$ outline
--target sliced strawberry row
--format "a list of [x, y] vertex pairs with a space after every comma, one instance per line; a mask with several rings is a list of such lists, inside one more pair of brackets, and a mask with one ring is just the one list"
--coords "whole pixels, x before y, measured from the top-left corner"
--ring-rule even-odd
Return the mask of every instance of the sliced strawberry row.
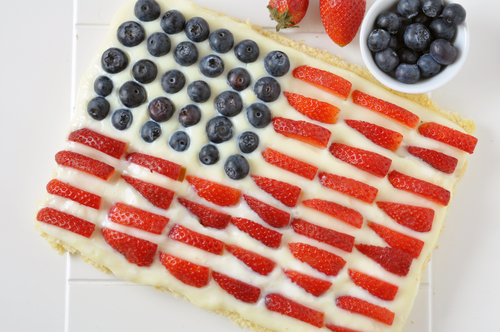
[[100, 206], [102, 198], [99, 196], [94, 194], [75, 187], [63, 182], [56, 179], [53, 179], [47, 184], [46, 189], [48, 193], [66, 198], [74, 201], [81, 204], [98, 210]]
[[216, 210], [202, 205], [183, 198], [178, 198], [179, 203], [183, 205], [186, 209], [197, 217], [198, 217], [200, 224], [206, 227], [210, 227], [218, 229], [225, 229], [231, 219], [231, 216], [220, 212]]
[[277, 248], [281, 245], [282, 234], [278, 232], [263, 226], [262, 225], [247, 219], [241, 218], [231, 218], [231, 223], [237, 227], [240, 230], [246, 233], [251, 237], [259, 241], [265, 245], [271, 248]]
[[301, 219], [294, 219], [291, 225], [293, 230], [297, 233], [324, 243], [328, 244], [332, 246], [340, 249], [347, 252], [351, 252], [354, 245], [354, 237], [350, 235], [338, 232], [330, 229], [315, 225]]
[[363, 219], [362, 215], [358, 212], [352, 209], [348, 208], [336, 203], [324, 200], [318, 199], [310, 199], [302, 202], [302, 204], [310, 208], [312, 208], [335, 218], [357, 228], [361, 228], [363, 223]]
[[197, 194], [199, 196], [207, 200], [208, 201], [220, 206], [233, 206], [239, 203], [241, 196], [241, 191], [237, 189], [226, 186], [221, 184], [204, 179], [192, 176], [186, 176], [186, 179], [191, 186]]
[[115, 170], [115, 168], [107, 164], [97, 160], [93, 159], [81, 154], [69, 151], [59, 151], [55, 156], [56, 161], [59, 165], [72, 168], [92, 175], [102, 179], [106, 181], [110, 179]]
[[447, 190], [441, 187], [425, 181], [406, 175], [396, 171], [392, 171], [388, 176], [388, 179], [392, 186], [398, 189], [413, 193], [417, 195], [427, 199], [444, 206], [447, 206], [450, 200], [451, 196], [450, 191]]
[[394, 152], [398, 149], [403, 139], [403, 135], [398, 132], [376, 125], [368, 122], [355, 120], [345, 120], [345, 123], [351, 127], [359, 132], [375, 144]]
[[360, 331], [349, 329], [350, 328], [341, 327], [336, 325], [330, 324], [325, 324], [325, 327], [334, 332], [358, 332]]
[[270, 225], [277, 228], [281, 228], [287, 226], [290, 221], [290, 214], [287, 212], [274, 207], [252, 197], [247, 195], [242, 195], [250, 208], [259, 215], [260, 218]]
[[110, 220], [115, 223], [139, 229], [155, 234], [161, 234], [163, 230], [169, 222], [169, 219], [163, 216], [156, 214], [122, 203], [117, 203], [113, 205], [108, 214]]
[[341, 176], [336, 175], [324, 172], [320, 172], [318, 176], [320, 182], [323, 186], [341, 193], [352, 197], [370, 204], [374, 201], [378, 192], [378, 189], [359, 181]]
[[389, 301], [393, 301], [398, 291], [398, 287], [392, 284], [386, 282], [379, 279], [352, 269], [348, 269], [349, 276], [354, 283], [358, 286], [368, 291], [370, 294], [383, 300]]
[[77, 142], [85, 145], [95, 149], [102, 152], [115, 158], [120, 159], [126, 149], [126, 143], [120, 141], [106, 136], [86, 128], [82, 128], [71, 133], [68, 138], [69, 141]]
[[413, 113], [401, 107], [386, 101], [377, 98], [357, 90], [352, 92], [352, 98], [354, 103], [376, 112], [380, 114], [388, 117], [403, 125], [407, 126], [413, 129], [416, 128], [419, 122], [419, 117]]
[[317, 297], [321, 296], [332, 286], [331, 282], [321, 279], [313, 277], [307, 275], [294, 270], [287, 269], [284, 272], [289, 279], [307, 292]]
[[185, 170], [182, 166], [164, 159], [141, 153], [137, 152], [126, 155], [127, 161], [139, 165], [148, 169], [152, 172], [155, 172], [170, 178], [177, 181], [182, 181], [184, 176]]
[[404, 250], [411, 254], [415, 258], [419, 257], [424, 245], [423, 241], [395, 231], [379, 224], [374, 222], [368, 222], [368, 226], [373, 230], [388, 244], [392, 247]]
[[210, 268], [196, 264], [163, 252], [160, 252], [159, 257], [162, 264], [173, 276], [185, 284], [198, 288], [204, 287], [209, 284], [210, 278]]
[[395, 203], [389, 202], [382, 202], [380, 201], [376, 203], [379, 208], [383, 210], [386, 214], [398, 223], [402, 225], [418, 232], [427, 232], [431, 230], [434, 216], [434, 210], [427, 208], [409, 205]]
[[218, 283], [220, 287], [233, 296], [237, 299], [247, 303], [256, 303], [260, 297], [261, 289], [252, 285], [230, 277], [227, 275], [214, 271], [212, 271], [212, 276], [214, 280]]
[[318, 99], [309, 98], [299, 94], [287, 92], [283, 92], [285, 96], [292, 107], [305, 116], [309, 118], [323, 123], [332, 124], [336, 123], [337, 119], [337, 116], [340, 111], [341, 110], [337, 107], [328, 103], [317, 100]]
[[373, 260], [382, 266], [387, 271], [399, 276], [406, 276], [408, 273], [413, 260], [413, 255], [412, 255], [406, 251], [397, 248], [385, 247], [381, 247], [372, 245], [360, 244], [354, 245], [359, 251]]
[[303, 243], [289, 243], [288, 245], [291, 252], [296, 259], [309, 265], [315, 269], [330, 276], [336, 276], [345, 265], [346, 261], [342, 258], [328, 251]]
[[150, 183], [122, 174], [121, 177], [136, 190], [147, 200], [152, 204], [157, 207], [166, 210], [168, 209], [173, 199], [175, 193], [171, 190], [158, 186], [154, 184]]
[[339, 143], [332, 143], [329, 150], [333, 156], [351, 165], [378, 177], [382, 178], [386, 176], [392, 163], [392, 160], [386, 157], [376, 153]]
[[157, 251], [158, 245], [149, 241], [132, 236], [121, 232], [106, 228], [102, 228], [102, 233], [105, 240], [109, 245], [124, 256], [131, 263], [141, 266], [150, 266], [153, 262]]
[[37, 220], [44, 223], [59, 227], [72, 232], [83, 236], [89, 238], [93, 233], [95, 229], [95, 224], [88, 221], [69, 214], [64, 212], [59, 211], [48, 207], [43, 207], [37, 214]]
[[298, 121], [280, 117], [275, 117], [272, 121], [274, 129], [276, 132], [290, 138], [292, 138], [319, 148], [326, 148], [332, 133], [327, 129], [312, 123], [304, 121]]
[[191, 230], [178, 224], [176, 224], [170, 231], [168, 236], [169, 238], [186, 244], [208, 252], [217, 255], [222, 255], [224, 248], [224, 243], [219, 240], [214, 238]]
[[318, 168], [309, 164], [286, 155], [274, 150], [270, 148], [266, 148], [262, 153], [265, 161], [273, 165], [303, 177], [310, 180], [314, 179], [318, 170]]
[[305, 65], [303, 65], [294, 69], [292, 73], [293, 77], [297, 78], [313, 85], [346, 101], [351, 91], [352, 84], [347, 80], [339, 76], [329, 72], [316, 68]]
[[438, 170], [447, 174], [452, 174], [455, 170], [458, 163], [458, 159], [440, 152], [432, 150], [419, 147], [409, 146], [406, 150], [411, 154], [419, 158], [434, 168]]
[[237, 246], [225, 244], [226, 250], [241, 261], [255, 272], [265, 276], [271, 273], [275, 267], [276, 263], [268, 258]]
[[351, 312], [365, 316], [390, 326], [392, 325], [395, 317], [395, 313], [390, 311], [387, 309], [358, 298], [350, 296], [341, 296], [336, 299], [336, 304], [338, 307]]
[[471, 154], [473, 153], [477, 144], [478, 140], [476, 137], [442, 125], [432, 122], [428, 122], [419, 126], [418, 130], [420, 134], [424, 136], [452, 146]]
[[301, 192], [301, 188], [297, 186], [281, 181], [273, 179], [260, 176], [252, 176], [251, 177], [257, 185], [258, 187], [278, 200], [288, 207], [295, 207], [299, 198]]
[[302, 321], [317, 327], [319, 328], [323, 327], [324, 321], [324, 313], [318, 311], [305, 306], [299, 303], [289, 299], [279, 294], [272, 293], [265, 296], [265, 303], [266, 307], [270, 310]]

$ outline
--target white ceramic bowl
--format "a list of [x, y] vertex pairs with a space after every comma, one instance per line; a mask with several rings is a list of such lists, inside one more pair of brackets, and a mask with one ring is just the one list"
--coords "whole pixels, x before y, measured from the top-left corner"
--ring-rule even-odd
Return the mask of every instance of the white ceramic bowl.
[[[458, 49], [458, 56], [456, 60], [453, 64], [443, 67], [439, 73], [435, 76], [430, 78], [421, 78], [418, 82], [411, 84], [407, 84], [400, 82], [393, 76], [380, 70], [375, 63], [372, 51], [368, 48], [367, 43], [368, 36], [375, 28], [375, 23], [379, 14], [387, 10], [396, 11], [396, 7], [399, 0], [378, 0], [370, 7], [363, 20], [360, 31], [360, 47], [362, 56], [366, 66], [376, 79], [388, 87], [400, 92], [411, 93], [426, 93], [441, 87], [455, 77], [465, 62], [469, 47], [469, 30], [466, 22], [458, 26], [454, 37], [451, 43]], [[446, 5], [454, 1], [445, 1]]]

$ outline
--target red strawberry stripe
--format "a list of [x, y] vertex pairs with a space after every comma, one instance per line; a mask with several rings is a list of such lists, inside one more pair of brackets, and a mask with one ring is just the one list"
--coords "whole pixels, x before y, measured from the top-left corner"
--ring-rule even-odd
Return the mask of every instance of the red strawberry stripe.
[[366, 290], [371, 294], [383, 300], [389, 301], [393, 301], [398, 291], [398, 287], [394, 285], [360, 272], [355, 270], [349, 269], [348, 272], [349, 276], [354, 283], [358, 286]]
[[287, 137], [292, 138], [317, 147], [320, 148], [326, 148], [331, 135], [330, 131], [318, 125], [304, 121], [298, 121], [280, 117], [276, 117], [272, 120], [275, 131]]
[[375, 144], [392, 151], [396, 151], [399, 147], [403, 139], [403, 135], [397, 132], [365, 121], [349, 120], [345, 120], [345, 123], [351, 127], [359, 132]]
[[155, 172], [170, 178], [174, 180], [182, 181], [183, 173], [184, 172], [182, 166], [164, 159], [136, 152], [127, 155], [126, 159], [130, 162], [141, 166], [147, 168], [152, 172]]
[[289, 224], [290, 220], [290, 215], [289, 213], [274, 207], [252, 197], [247, 195], [243, 195], [245, 200], [251, 209], [259, 215], [265, 222], [274, 227], [279, 228], [285, 227]]
[[155, 234], [161, 234], [163, 230], [169, 222], [169, 219], [163, 216], [159, 215], [122, 203], [116, 203], [110, 210], [108, 216], [112, 222], [143, 230]]
[[269, 148], [266, 148], [262, 153], [263, 156], [266, 162], [283, 169], [303, 177], [310, 180], [314, 179], [319, 168], [316, 167], [296, 159]]
[[217, 205], [222, 206], [233, 206], [239, 203], [241, 196], [241, 191], [221, 184], [204, 179], [192, 176], [186, 176], [186, 179], [192, 187], [197, 194], [199, 196]]
[[396, 203], [388, 202], [377, 202], [378, 207], [386, 213], [394, 220], [398, 223], [402, 225], [418, 232], [427, 232], [431, 230], [434, 216], [434, 210], [427, 208]]
[[107, 228], [102, 228], [102, 233], [106, 242], [113, 248], [124, 256], [131, 263], [141, 266], [149, 266], [153, 263], [156, 253], [158, 245], [149, 241]]
[[344, 100], [347, 100], [351, 90], [352, 84], [347, 80], [339, 76], [329, 72], [319, 69], [304, 65], [298, 67], [294, 69], [292, 75], [294, 77], [309, 83], [327, 92], [339, 97]]
[[301, 188], [297, 186], [289, 184], [288, 183], [260, 176], [255, 176], [251, 175], [252, 178], [259, 188], [263, 190], [281, 202], [285, 205], [289, 207], [295, 207], [299, 198], [301, 192]]
[[45, 207], [40, 210], [37, 214], [37, 221], [56, 226], [88, 238], [92, 235], [95, 229], [95, 224], [85, 220], [66, 213], [53, 209], [54, 208]]
[[178, 198], [179, 203], [180, 203], [193, 214], [199, 218], [200, 224], [206, 227], [210, 227], [218, 229], [225, 229], [227, 226], [231, 218], [231, 216], [194, 202], [182, 198]]
[[383, 226], [374, 222], [368, 222], [368, 226], [378, 234], [388, 244], [392, 247], [404, 250], [411, 254], [414, 258], [418, 258], [424, 245], [424, 242], [420, 240], [400, 233]]
[[334, 332], [358, 332], [360, 331], [350, 329], [348, 328], [338, 326], [330, 324], [325, 324], [325, 327]]
[[225, 244], [226, 250], [241, 261], [255, 272], [265, 276], [271, 273], [275, 267], [276, 263], [268, 258], [265, 257], [248, 250], [241, 248], [237, 246]]
[[282, 234], [270, 229], [250, 220], [242, 218], [231, 218], [231, 223], [235, 225], [238, 229], [246, 233], [253, 238], [261, 242], [265, 245], [271, 248], [279, 248], [281, 242]]
[[413, 260], [413, 256], [409, 253], [403, 250], [396, 248], [372, 246], [374, 245], [357, 244], [356, 247], [359, 251], [367, 256], [382, 266], [387, 271], [399, 276], [406, 276], [408, 273]]
[[337, 119], [337, 116], [340, 111], [341, 110], [337, 107], [328, 103], [320, 101], [316, 99], [306, 97], [299, 94], [284, 92], [285, 96], [292, 107], [305, 116], [309, 118], [323, 123], [332, 124], [336, 123]]
[[375, 199], [378, 192], [378, 189], [356, 180], [324, 172], [320, 172], [318, 176], [320, 182], [323, 186], [328, 188], [342, 193], [360, 200], [371, 204]]
[[336, 203], [324, 200], [318, 199], [310, 199], [302, 202], [302, 204], [310, 208], [312, 208], [329, 215], [344, 222], [353, 226], [357, 228], [361, 228], [363, 223], [363, 219], [362, 215], [358, 212], [352, 209], [343, 206]]
[[336, 299], [336, 305], [341, 308], [350, 312], [360, 314], [373, 319], [390, 326], [392, 325], [396, 314], [392, 312], [387, 309], [363, 300], [354, 297], [348, 296], [341, 296]]
[[307, 292], [317, 297], [323, 295], [332, 285], [332, 283], [328, 281], [309, 276], [293, 270], [285, 270], [284, 272], [291, 281], [295, 283], [302, 288]]
[[450, 192], [443, 188], [428, 182], [403, 174], [396, 171], [392, 171], [388, 176], [388, 179], [392, 185], [395, 188], [410, 192], [435, 202], [443, 206], [447, 206], [450, 200], [451, 196]]
[[108, 137], [86, 128], [82, 128], [71, 133], [69, 136], [68, 140], [71, 141], [80, 143], [95, 149], [102, 152], [115, 158], [120, 159], [125, 151], [126, 147], [126, 143]]
[[93, 175], [102, 179], [106, 181], [111, 177], [115, 170], [115, 168], [107, 164], [102, 162], [95, 159], [90, 158], [81, 154], [69, 151], [59, 151], [55, 156], [56, 163], [62, 166], [70, 167], [83, 172]]
[[230, 277], [224, 274], [212, 271], [212, 276], [214, 280], [218, 283], [220, 287], [233, 296], [237, 299], [247, 303], [256, 303], [260, 296], [261, 291], [260, 288], [254, 286], [236, 279]]
[[46, 189], [48, 193], [66, 198], [74, 201], [86, 206], [99, 210], [101, 202], [101, 197], [92, 193], [83, 190], [62, 182], [56, 179], [53, 179], [47, 184]]
[[369, 109], [381, 114], [387, 116], [392, 119], [399, 123], [409, 127], [413, 129], [416, 128], [419, 122], [419, 117], [413, 113], [401, 107], [391, 103], [374, 97], [359, 91], [355, 90], [352, 94], [353, 102], [358, 105], [362, 106]]
[[434, 168], [447, 174], [452, 174], [455, 170], [458, 163], [458, 159], [436, 151], [428, 149], [413, 146], [409, 146], [407, 149], [409, 153], [421, 159], [428, 164]]
[[222, 241], [206, 235], [198, 233], [180, 225], [176, 224], [170, 231], [168, 236], [169, 238], [186, 244], [217, 255], [221, 255], [223, 253], [224, 245]]
[[176, 278], [185, 284], [198, 288], [204, 287], [209, 284], [210, 278], [210, 272], [209, 268], [187, 261], [166, 253], [160, 251], [160, 260], [163, 266]]
[[164, 210], [168, 209], [173, 199], [175, 193], [171, 190], [150, 183], [128, 176], [122, 174], [121, 177], [136, 190], [153, 205]]
[[479, 140], [475, 137], [442, 125], [432, 122], [428, 122], [419, 126], [418, 130], [421, 135], [438, 141], [452, 146], [471, 154], [473, 153], [478, 141]]
[[305, 263], [309, 265], [315, 269], [326, 274], [330, 276], [336, 276], [346, 263], [346, 261], [339, 256], [332, 253], [304, 243], [288, 243], [289, 248], [294, 257], [300, 261]]
[[388, 172], [392, 162], [392, 160], [388, 158], [373, 152], [338, 143], [332, 143], [329, 149], [333, 156], [351, 165], [376, 176], [383, 178]]
[[294, 231], [297, 233], [324, 243], [328, 244], [332, 246], [340, 249], [347, 252], [351, 252], [354, 244], [354, 237], [347, 234], [341, 233], [336, 231], [312, 224], [308, 222], [301, 219], [294, 219], [291, 224]]
[[265, 297], [265, 304], [268, 309], [279, 313], [302, 321], [317, 327], [319, 328], [323, 327], [324, 317], [324, 313], [315, 310], [307, 307], [299, 303], [289, 299], [283, 296], [278, 294], [273, 293], [269, 294]]

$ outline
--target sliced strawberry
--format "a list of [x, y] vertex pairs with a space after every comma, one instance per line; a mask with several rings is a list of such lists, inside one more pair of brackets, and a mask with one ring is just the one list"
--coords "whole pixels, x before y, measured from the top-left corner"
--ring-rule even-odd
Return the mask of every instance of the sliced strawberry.
[[276, 117], [272, 120], [275, 131], [287, 137], [292, 138], [319, 148], [326, 148], [328, 144], [331, 134], [329, 130], [318, 125], [304, 121], [298, 121], [280, 117]]
[[165, 210], [169, 208], [174, 196], [174, 191], [158, 186], [154, 184], [150, 183], [128, 176], [122, 174], [121, 177], [136, 190], [153, 205], [160, 208]]
[[176, 224], [170, 231], [168, 236], [169, 238], [186, 244], [217, 255], [222, 255], [224, 247], [224, 243], [219, 240], [214, 238], [191, 230], [178, 224]]
[[131, 263], [141, 266], [150, 266], [153, 262], [157, 251], [158, 245], [149, 241], [107, 228], [102, 228], [102, 233], [106, 242], [114, 249], [123, 255]]
[[325, 327], [334, 332], [358, 332], [360, 331], [349, 329], [350, 328], [341, 327], [336, 325], [330, 324], [325, 324]]
[[281, 202], [285, 205], [289, 207], [295, 207], [299, 198], [301, 192], [301, 188], [297, 186], [284, 182], [273, 179], [260, 176], [253, 176], [252, 174], [252, 178], [259, 188], [263, 190]]
[[200, 196], [208, 201], [220, 206], [233, 206], [239, 203], [241, 196], [241, 191], [221, 184], [204, 179], [192, 176], [186, 176], [186, 179], [192, 187], [199, 197]]
[[210, 227], [218, 229], [225, 229], [227, 226], [231, 218], [231, 216], [220, 212], [213, 209], [191, 201], [182, 198], [178, 198], [179, 203], [180, 203], [193, 214], [198, 217], [200, 224], [206, 227]]
[[48, 193], [66, 198], [74, 201], [81, 204], [98, 210], [100, 206], [102, 198], [99, 196], [94, 194], [75, 187], [61, 181], [54, 179], [47, 184], [46, 189]]
[[290, 220], [290, 215], [289, 213], [274, 207], [252, 197], [247, 195], [243, 195], [245, 200], [251, 209], [259, 215], [265, 222], [274, 227], [279, 228], [285, 227], [289, 224]]
[[358, 212], [352, 209], [343, 206], [336, 203], [324, 200], [318, 199], [310, 199], [302, 202], [302, 204], [310, 208], [312, 208], [329, 215], [344, 222], [353, 226], [357, 228], [361, 228], [363, 223], [363, 219], [362, 215]]
[[341, 296], [336, 299], [336, 304], [339, 308], [368, 317], [387, 325], [391, 326], [393, 323], [396, 314], [392, 312], [387, 309], [382, 307], [360, 299], [350, 296]]
[[317, 327], [319, 328], [323, 327], [324, 317], [324, 313], [318, 311], [307, 307], [299, 303], [289, 299], [281, 295], [274, 293], [270, 293], [265, 298], [265, 303], [266, 307], [270, 310], [302, 321]]
[[398, 287], [394, 285], [360, 272], [355, 270], [349, 269], [348, 273], [352, 281], [358, 286], [366, 290], [371, 294], [383, 300], [389, 301], [393, 301], [398, 291]]
[[237, 299], [247, 303], [256, 303], [260, 297], [261, 289], [252, 285], [230, 277], [224, 274], [212, 271], [212, 277], [219, 285], [223, 289], [228, 293], [232, 295]]
[[390, 272], [399, 276], [406, 276], [408, 273], [413, 260], [413, 256], [409, 253], [403, 250], [396, 248], [386, 247], [382, 247], [370, 245], [362, 244], [354, 245], [359, 251], [367, 256], [382, 266], [386, 270]]
[[376, 125], [368, 122], [355, 120], [345, 120], [345, 123], [351, 127], [359, 132], [375, 144], [392, 151], [396, 151], [399, 147], [403, 139], [403, 135], [398, 132]]
[[382, 178], [386, 176], [392, 163], [392, 160], [386, 157], [376, 153], [339, 143], [332, 143], [329, 149], [333, 156], [351, 165], [378, 177]]
[[392, 186], [398, 189], [413, 193], [417, 195], [430, 200], [444, 206], [447, 206], [450, 200], [451, 196], [450, 191], [447, 190], [441, 187], [425, 181], [406, 175], [396, 171], [391, 171], [388, 176], [388, 179]]
[[384, 115], [401, 124], [409, 127], [413, 129], [416, 128], [419, 122], [419, 117], [413, 113], [401, 107], [386, 101], [382, 100], [359, 91], [355, 90], [352, 94], [353, 102], [358, 105], [359, 105], [383, 115]]
[[478, 140], [477, 138], [473, 136], [433, 122], [427, 122], [419, 126], [418, 130], [420, 134], [424, 136], [452, 146], [471, 154], [473, 153], [477, 144]]
[[269, 10], [271, 19], [277, 21], [276, 31], [283, 29], [289, 28], [298, 27], [297, 24], [302, 20], [306, 13], [309, 4], [309, 0], [270, 0], [267, 7]]
[[418, 232], [427, 232], [431, 230], [434, 216], [434, 210], [427, 208], [409, 205], [395, 203], [389, 202], [383, 202], [379, 201], [375, 204], [386, 213], [394, 220], [398, 223], [402, 225]]
[[414, 146], [408, 146], [407, 148], [408, 152], [414, 156], [418, 157], [431, 166], [436, 169], [447, 174], [452, 174], [455, 170], [458, 163], [458, 159], [440, 152], [432, 150]]
[[305, 263], [317, 270], [331, 276], [336, 276], [346, 263], [346, 261], [339, 256], [332, 253], [304, 243], [288, 243], [289, 248], [294, 257], [300, 261]]
[[54, 208], [45, 207], [40, 210], [37, 214], [37, 221], [53, 225], [64, 229], [83, 236], [89, 238], [93, 233], [95, 229], [95, 224], [85, 220], [63, 212], [53, 209]]
[[265, 276], [271, 273], [275, 267], [276, 263], [268, 258], [265, 257], [248, 250], [241, 248], [237, 246], [225, 244], [226, 250], [241, 261], [255, 272]]
[[209, 284], [210, 278], [210, 268], [203, 266], [187, 261], [166, 253], [160, 252], [159, 254], [160, 260], [163, 266], [176, 278], [185, 284], [198, 288], [204, 287]]
[[302, 288], [307, 292], [317, 297], [322, 295], [332, 286], [331, 282], [306, 275], [297, 271], [288, 269], [284, 271], [288, 278], [293, 282]]
[[90, 158], [81, 154], [69, 151], [59, 151], [55, 156], [56, 161], [58, 165], [69, 167], [93, 175], [102, 179], [106, 181], [110, 179], [115, 170], [115, 168], [107, 164], [102, 162], [95, 159]]
[[311, 98], [309, 98], [299, 94], [287, 92], [283, 92], [285, 96], [292, 107], [305, 116], [309, 118], [323, 123], [332, 124], [336, 123], [337, 119], [337, 116], [340, 111], [341, 110], [337, 107], [328, 103]]
[[296, 159], [269, 148], [266, 148], [262, 153], [263, 156], [266, 162], [283, 169], [310, 180], [314, 179], [319, 168], [316, 167]]
[[360, 200], [371, 204], [375, 199], [378, 192], [378, 189], [356, 180], [332, 174], [324, 172], [320, 172], [318, 176], [321, 184], [322, 185], [328, 188], [342, 193]]
[[110, 210], [108, 216], [112, 222], [123, 225], [136, 228], [155, 234], [161, 234], [163, 230], [169, 222], [169, 219], [163, 216], [156, 214], [122, 203], [116, 203]]
[[117, 140], [103, 135], [91, 130], [86, 128], [82, 128], [71, 133], [68, 138], [69, 141], [77, 142], [85, 145], [95, 149], [102, 152], [115, 158], [120, 159], [125, 151], [126, 147], [126, 143]]
[[424, 242], [420, 240], [403, 234], [386, 227], [374, 222], [369, 221], [368, 226], [374, 231], [388, 244], [392, 247], [404, 250], [411, 254], [415, 258], [419, 257], [424, 245]]
[[231, 218], [231, 223], [235, 225], [238, 229], [246, 233], [253, 238], [261, 242], [265, 245], [271, 248], [279, 248], [280, 244], [281, 244], [282, 234], [278, 232], [263, 226], [262, 225], [247, 219], [241, 218]]
[[316, 68], [304, 65], [298, 67], [293, 70], [293, 77], [297, 78], [313, 85], [346, 101], [351, 91], [352, 84], [347, 80], [339, 76], [321, 69]]
[[161, 174], [174, 180], [181, 181], [183, 180], [185, 170], [182, 166], [164, 159], [141, 153], [135, 152], [127, 155], [126, 159], [130, 162], [141, 166], [147, 168], [152, 172], [155, 172]]
[[341, 233], [330, 229], [315, 225], [301, 219], [294, 219], [291, 225], [294, 231], [297, 233], [324, 243], [328, 244], [332, 246], [340, 249], [347, 252], [351, 252], [354, 244], [354, 237], [347, 234]]
[[345, 0], [341, 1], [333, 0], [320, 0], [320, 14], [325, 31], [336, 44], [343, 47], [349, 44], [355, 37], [363, 19], [366, 7], [366, 0]]

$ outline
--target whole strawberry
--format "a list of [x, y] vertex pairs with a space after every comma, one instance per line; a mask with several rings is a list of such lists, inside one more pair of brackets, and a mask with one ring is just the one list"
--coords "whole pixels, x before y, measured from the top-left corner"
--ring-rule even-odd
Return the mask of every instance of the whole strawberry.
[[271, 19], [277, 21], [276, 31], [287, 28], [298, 27], [297, 24], [302, 20], [306, 13], [309, 4], [309, 0], [270, 0], [267, 7], [269, 10]]
[[366, 0], [320, 0], [320, 13], [325, 30], [331, 39], [339, 46], [343, 47], [350, 43], [354, 38], [361, 24], [366, 8]]

